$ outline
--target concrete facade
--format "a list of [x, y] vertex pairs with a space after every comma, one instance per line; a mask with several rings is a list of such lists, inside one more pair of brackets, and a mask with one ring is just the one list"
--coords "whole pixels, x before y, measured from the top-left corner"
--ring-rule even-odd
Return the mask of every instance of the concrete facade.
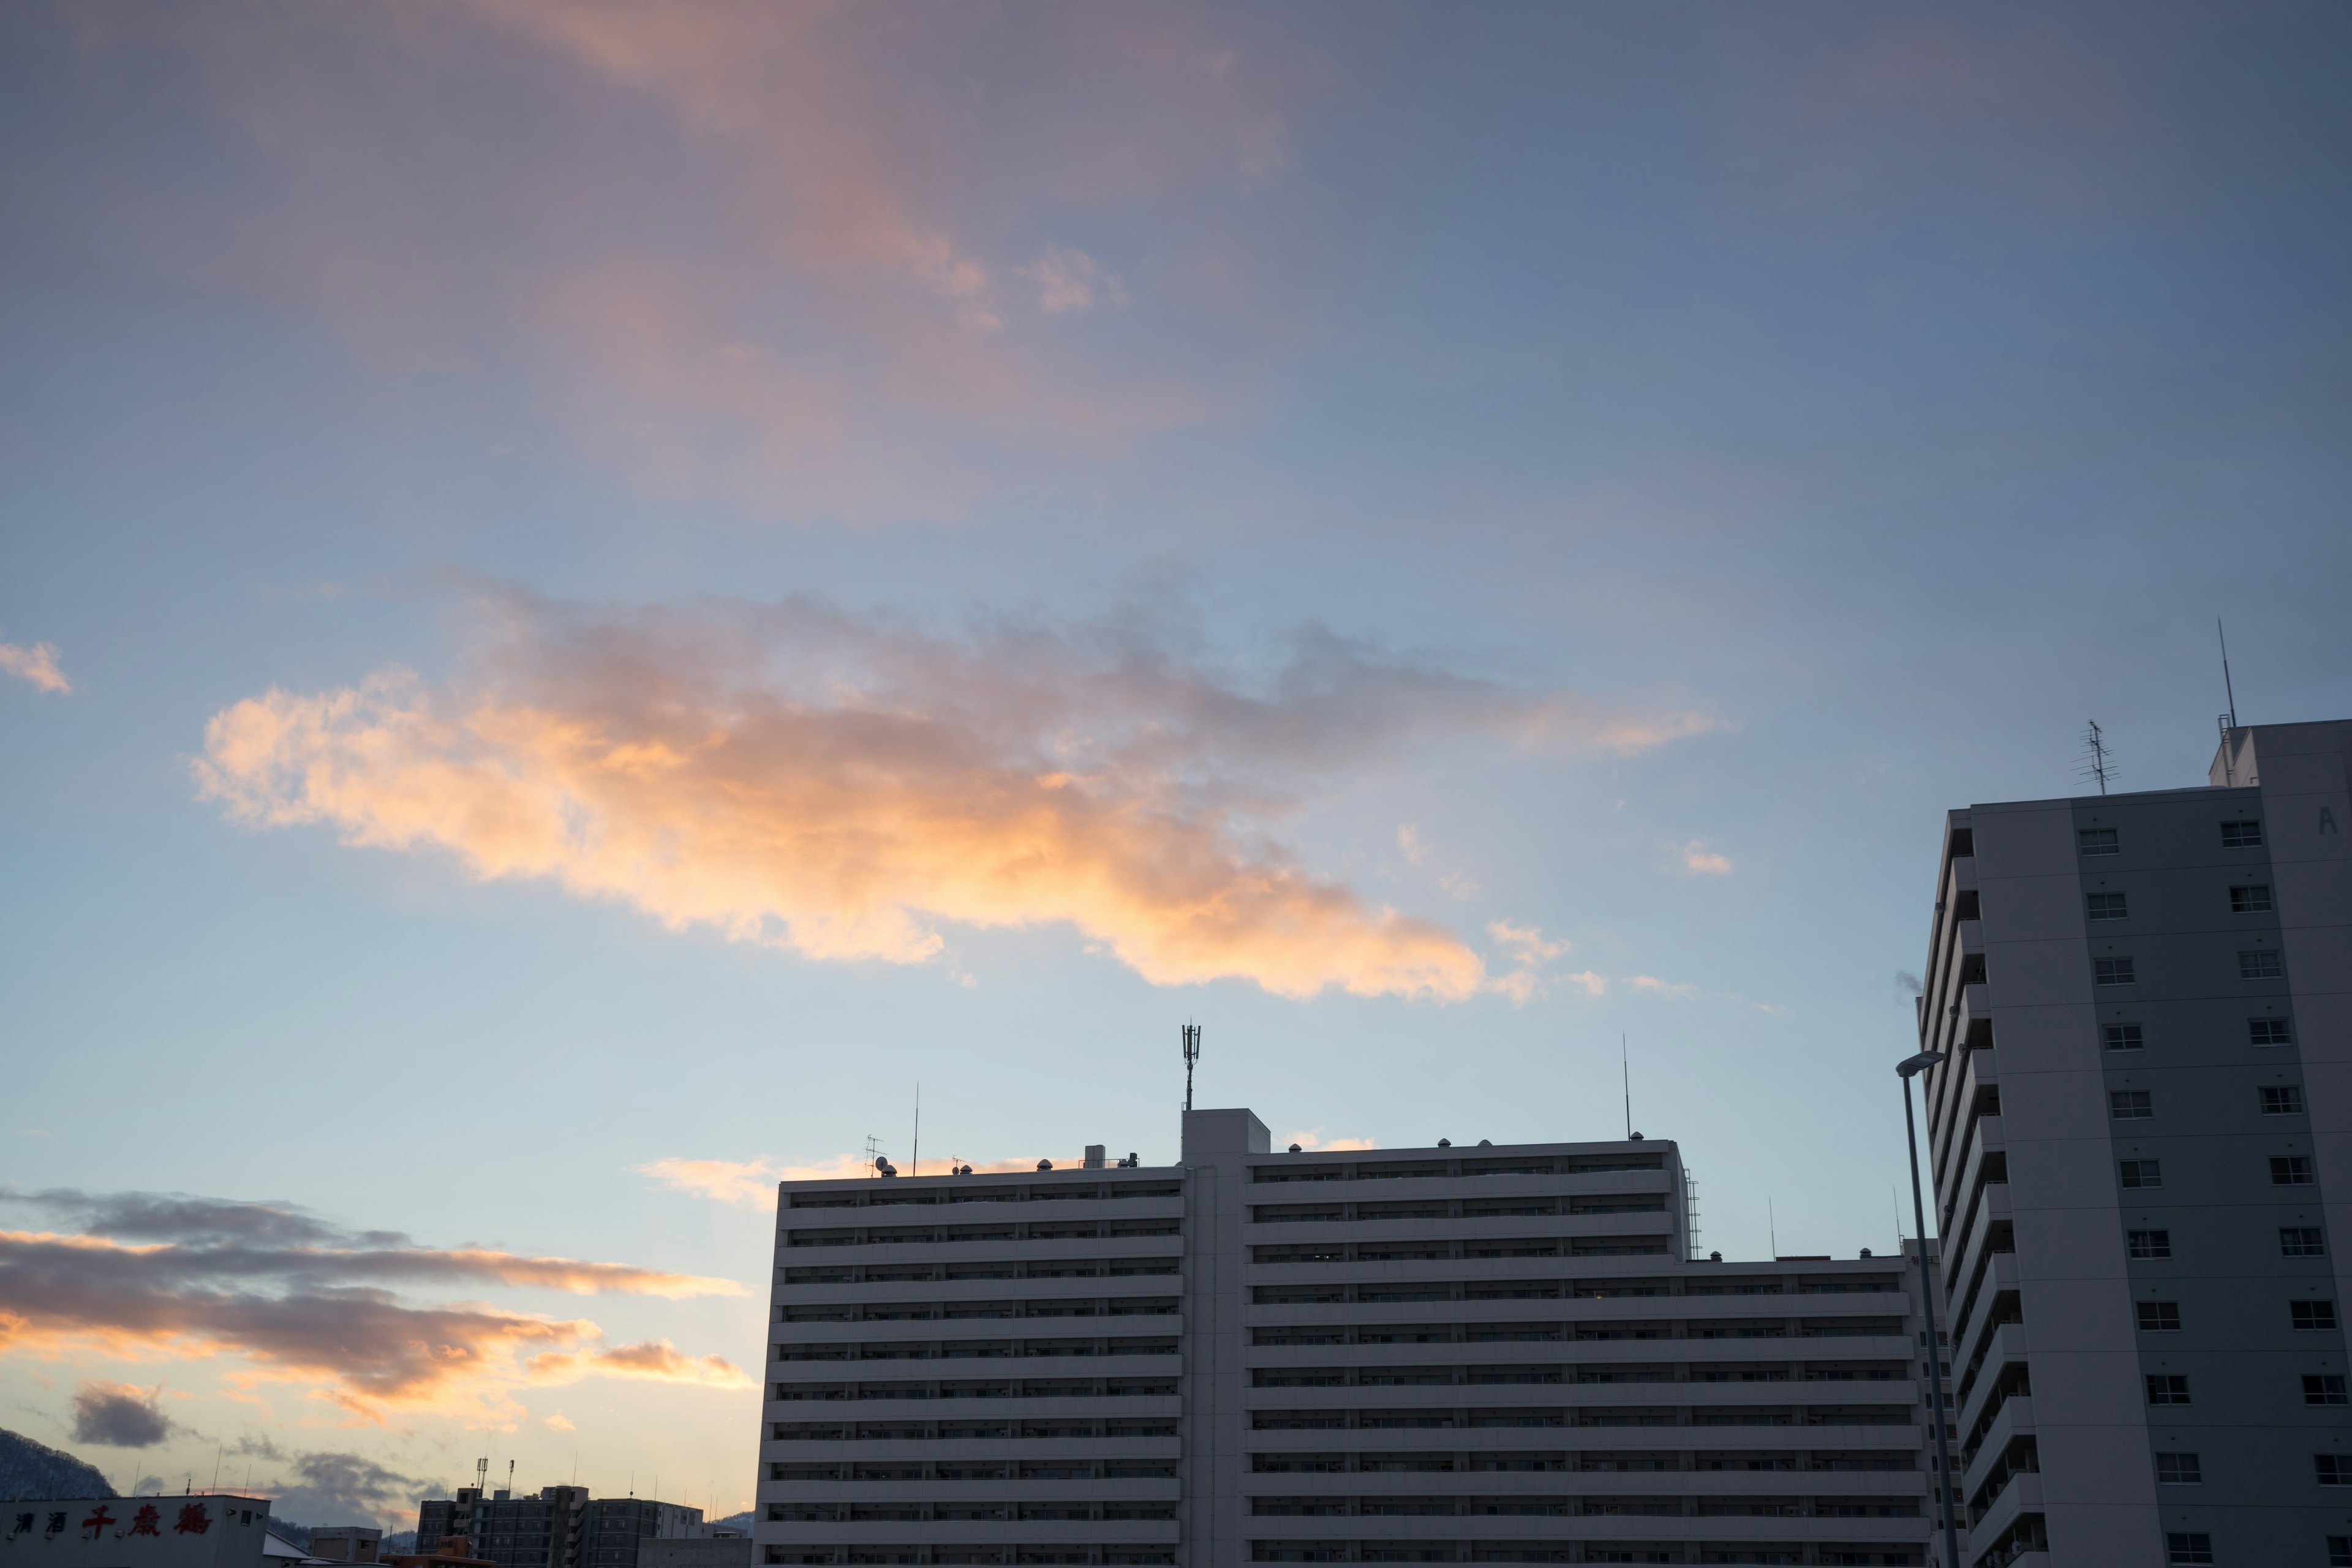
[[1951, 1053], [1923, 1078], [1958, 1394], [1956, 1412], [1972, 1564], [2352, 1564], [2352, 1426], [2345, 1399], [2343, 1207], [2352, 1194], [2352, 861], [2345, 849], [2352, 723], [2231, 730], [2206, 787], [1973, 806], [1948, 814], [1919, 1020], [1919, 1047]]
[[1239, 1110], [1187, 1113], [1180, 1165], [782, 1184], [755, 1536], [761, 1563], [1132, 1563], [1207, 1568], [1256, 1562], [1414, 1562], [1920, 1563], [1928, 1560], [1916, 1267], [1905, 1258], [1692, 1262], [1680, 1152], [1666, 1141], [1306, 1152], [1271, 1151], [1265, 1125]]

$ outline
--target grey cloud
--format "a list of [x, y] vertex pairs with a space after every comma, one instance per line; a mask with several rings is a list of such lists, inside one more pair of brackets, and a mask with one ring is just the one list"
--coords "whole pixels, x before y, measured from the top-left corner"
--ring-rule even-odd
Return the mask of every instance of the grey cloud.
[[282, 1519], [317, 1525], [403, 1518], [413, 1523], [415, 1500], [432, 1483], [400, 1473], [352, 1452], [320, 1452], [301, 1456], [293, 1461], [291, 1475], [268, 1483], [263, 1489], [273, 1493], [273, 1515]]
[[[237, 1236], [356, 1238], [390, 1233], [345, 1231], [282, 1205], [64, 1192], [5, 1196], [91, 1227], [120, 1226], [175, 1238], [131, 1246], [116, 1236], [93, 1240], [0, 1229], [0, 1353], [58, 1349], [89, 1336], [141, 1342], [161, 1352], [198, 1348], [238, 1352], [281, 1372], [311, 1374], [351, 1399], [415, 1402], [482, 1375], [512, 1375], [520, 1355], [570, 1349], [600, 1337], [593, 1323], [541, 1318], [479, 1304], [444, 1308], [404, 1305], [385, 1286], [401, 1283], [497, 1283], [583, 1292], [618, 1290], [674, 1296], [739, 1290], [733, 1284], [611, 1264], [473, 1249], [352, 1249], [238, 1240]], [[86, 1389], [77, 1400], [80, 1439], [139, 1447], [160, 1441], [169, 1425], [131, 1389]]]
[[399, 1232], [352, 1231], [330, 1224], [290, 1203], [220, 1200], [177, 1194], [125, 1193], [91, 1194], [71, 1189], [48, 1189], [30, 1194], [0, 1188], [0, 1202], [32, 1205], [75, 1225], [83, 1234], [136, 1242], [175, 1241], [214, 1244], [236, 1243], [271, 1247], [321, 1246], [389, 1247], [406, 1247], [409, 1238]]
[[75, 1441], [131, 1448], [151, 1447], [166, 1441], [175, 1426], [159, 1409], [156, 1394], [109, 1384], [84, 1383], [73, 1397]]

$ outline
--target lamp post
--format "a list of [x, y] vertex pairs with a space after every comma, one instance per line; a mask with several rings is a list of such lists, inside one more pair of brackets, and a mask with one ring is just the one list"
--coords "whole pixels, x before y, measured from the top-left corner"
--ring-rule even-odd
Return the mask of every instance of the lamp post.
[[1958, 1546], [1956, 1513], [1941, 1366], [1941, 1346], [1925, 1245], [1924, 1206], [1917, 1164], [1916, 1125], [1912, 1107], [1911, 1080], [1919, 1071], [1946, 1060], [1946, 1052], [1923, 1051], [1897, 1064], [1896, 1069], [1902, 1081], [1916, 1229], [1920, 1250], [1919, 1298], [1927, 1330], [1928, 1364], [1938, 1464], [1937, 1504], [1944, 1519], [1948, 1568], [1961, 1568]]

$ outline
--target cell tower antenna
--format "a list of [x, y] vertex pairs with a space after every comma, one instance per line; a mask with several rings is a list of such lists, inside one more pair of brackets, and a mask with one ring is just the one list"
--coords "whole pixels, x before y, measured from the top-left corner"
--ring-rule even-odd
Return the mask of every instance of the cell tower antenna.
[[2225, 681], [2225, 694], [2228, 702], [2227, 718], [2229, 728], [2233, 730], [2239, 726], [2234, 703], [2234, 696], [2226, 648], [2226, 636], [2221, 617], [2217, 616], [2217, 637], [2220, 641], [2222, 666]]
[[2110, 749], [2105, 745], [2102, 729], [2095, 721], [2087, 721], [2084, 742], [2088, 756], [2087, 762], [2078, 772], [2078, 776], [2096, 781], [2101, 795], [2106, 795], [2108, 783], [2120, 773], [2112, 761]]
[[1181, 1044], [1187, 1076], [1184, 1109], [1188, 1113], [1192, 1110], [1193, 1093], [1193, 1071], [1200, 1054], [1202, 1031], [1198, 1025], [1188, 1022], [1181, 1026]]
[[1621, 1031], [1621, 1073], [1622, 1083], [1626, 1138], [1630, 1142], [1633, 1132], [1630, 1113], [1630, 1064], [1629, 1047], [1626, 1035]]
[[920, 1087], [919, 1079], [915, 1087], [914, 1122], [912, 1150], [908, 1173], [910, 1177], [919, 1174], [919, 1123]]

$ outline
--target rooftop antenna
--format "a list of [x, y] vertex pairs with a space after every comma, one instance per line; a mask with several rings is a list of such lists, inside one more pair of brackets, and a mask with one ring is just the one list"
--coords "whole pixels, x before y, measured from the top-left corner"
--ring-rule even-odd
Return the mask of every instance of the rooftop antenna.
[[1629, 1047], [1626, 1035], [1621, 1031], [1621, 1073], [1622, 1080], [1626, 1138], [1630, 1141], [1633, 1133], [1630, 1114], [1630, 1066]]
[[2217, 616], [2217, 636], [2219, 639], [2225, 681], [2225, 695], [2228, 700], [2227, 719], [2229, 727], [2233, 730], [2239, 726], [2235, 710], [2233, 687], [2231, 682], [2226, 648], [2226, 636], [2221, 618]]
[[513, 1490], [513, 1482], [516, 1467], [516, 1461], [510, 1458], [509, 1465], [509, 1486], [508, 1489], [510, 1498]]
[[1198, 1025], [1188, 1022], [1181, 1026], [1181, 1044], [1187, 1076], [1184, 1109], [1188, 1113], [1192, 1110], [1193, 1089], [1193, 1069], [1200, 1054], [1202, 1030]]
[[917, 1081], [915, 1091], [914, 1127], [913, 1139], [913, 1152], [910, 1156], [909, 1177], [919, 1174], [919, 1114], [920, 1096], [919, 1080]]
[[2221, 748], [2226, 786], [2234, 787], [2234, 760], [2231, 740], [2231, 732], [2239, 727], [2234, 703], [2234, 696], [2226, 648], [2226, 636], [2221, 617], [2217, 616], [2217, 635], [2220, 644], [2228, 708], [2219, 720], [2221, 735]]
[[1768, 1194], [1768, 1235], [1769, 1238], [1769, 1244], [1772, 1254], [1777, 1261], [1777, 1218], [1772, 1197]]
[[487, 1492], [487, 1476], [489, 1459], [485, 1456], [478, 1458], [477, 1465], [477, 1494]]
[[877, 1160], [881, 1157], [881, 1151], [877, 1139], [875, 1135], [869, 1134], [866, 1136], [866, 1164], [869, 1176], [878, 1174]]
[[2088, 753], [2088, 763], [2077, 772], [2079, 776], [2096, 780], [2101, 795], [2105, 795], [2110, 779], [2119, 772], [2112, 763], [2110, 750], [2105, 744], [2101, 728], [2095, 721], [2087, 721], [2084, 742]]

